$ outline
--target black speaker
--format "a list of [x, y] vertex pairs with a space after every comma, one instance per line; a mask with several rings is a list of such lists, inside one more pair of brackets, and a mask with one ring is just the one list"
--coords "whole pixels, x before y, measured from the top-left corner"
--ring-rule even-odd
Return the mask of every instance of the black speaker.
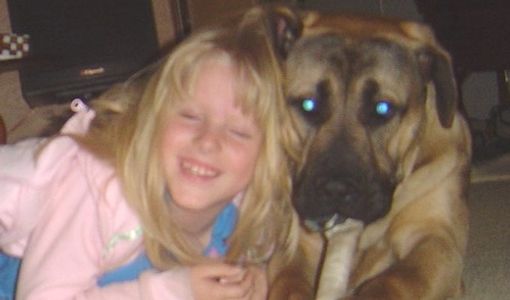
[[96, 96], [114, 83], [124, 80], [158, 57], [159, 49], [151, 0], [8, 0], [9, 15], [13, 32], [30, 35], [30, 53], [28, 58], [22, 62], [19, 71], [19, 75], [23, 96], [31, 107], [47, 104], [53, 104], [66, 102], [76, 97], [87, 99]]

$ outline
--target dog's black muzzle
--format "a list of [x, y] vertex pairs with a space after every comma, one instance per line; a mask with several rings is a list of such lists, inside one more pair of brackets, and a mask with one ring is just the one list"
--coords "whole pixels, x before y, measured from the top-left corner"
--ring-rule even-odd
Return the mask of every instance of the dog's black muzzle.
[[371, 176], [367, 177], [359, 174], [368, 174], [358, 167], [346, 172], [339, 172], [339, 168], [307, 168], [302, 174], [295, 187], [293, 201], [296, 209], [301, 219], [308, 228], [315, 231], [327, 229], [344, 221], [348, 218], [356, 219], [368, 224], [384, 216], [390, 210], [394, 187], [391, 181], [383, 176]]

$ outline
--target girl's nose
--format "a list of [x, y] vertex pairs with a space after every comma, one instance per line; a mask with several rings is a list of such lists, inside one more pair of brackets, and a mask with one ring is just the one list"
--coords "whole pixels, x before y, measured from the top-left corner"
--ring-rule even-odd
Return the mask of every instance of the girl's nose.
[[196, 138], [196, 142], [200, 150], [207, 152], [216, 151], [221, 149], [222, 133], [221, 129], [210, 125], [204, 125], [198, 134]]

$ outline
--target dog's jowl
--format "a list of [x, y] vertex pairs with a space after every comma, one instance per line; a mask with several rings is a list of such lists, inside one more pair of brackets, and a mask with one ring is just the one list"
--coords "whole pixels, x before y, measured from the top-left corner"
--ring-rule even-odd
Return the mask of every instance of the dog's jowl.
[[[272, 7], [257, 10], [267, 22], [277, 53], [281, 57], [286, 83], [286, 95], [300, 133], [304, 138], [306, 155], [295, 185], [294, 205], [304, 224], [313, 230], [329, 231], [349, 220], [361, 221], [363, 227], [353, 246], [352, 256], [348, 260], [347, 289], [335, 298], [364, 299], [446, 299], [460, 294], [463, 257], [466, 245], [468, 217], [465, 201], [470, 159], [470, 138], [467, 124], [457, 109], [457, 92], [449, 56], [435, 40], [431, 31], [424, 25], [406, 21], [356, 16], [328, 15], [305, 11], [293, 11], [285, 7]], [[334, 276], [335, 270], [323, 265], [321, 279]]]

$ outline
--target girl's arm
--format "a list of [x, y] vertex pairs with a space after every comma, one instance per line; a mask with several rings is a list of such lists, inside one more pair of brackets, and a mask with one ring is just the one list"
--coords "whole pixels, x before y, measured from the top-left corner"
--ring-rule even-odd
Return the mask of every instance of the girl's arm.
[[16, 181], [16, 192], [1, 201], [13, 201], [19, 203], [31, 203], [37, 199], [38, 213], [35, 220], [22, 219], [15, 220], [14, 224], [35, 223], [24, 246], [23, 259], [17, 289], [17, 299], [192, 299], [188, 273], [184, 268], [161, 273], [146, 272], [137, 280], [120, 284], [114, 284], [101, 289], [97, 284], [97, 279], [108, 269], [138, 255], [141, 247], [141, 240], [131, 241], [120, 241], [110, 252], [106, 251], [109, 237], [115, 232], [137, 225], [137, 221], [119, 194], [117, 185], [111, 183], [111, 173], [109, 169], [82, 150], [70, 138], [59, 138], [49, 143], [39, 157], [32, 178]]
[[45, 141], [45, 139], [37, 138], [31, 138], [15, 144], [1, 145], [0, 148], [0, 250], [14, 256], [21, 256], [24, 250], [27, 235], [29, 234], [34, 225], [42, 205], [43, 201], [35, 189], [27, 190], [22, 187], [27, 183], [32, 180], [36, 170], [34, 158], [38, 150]]

